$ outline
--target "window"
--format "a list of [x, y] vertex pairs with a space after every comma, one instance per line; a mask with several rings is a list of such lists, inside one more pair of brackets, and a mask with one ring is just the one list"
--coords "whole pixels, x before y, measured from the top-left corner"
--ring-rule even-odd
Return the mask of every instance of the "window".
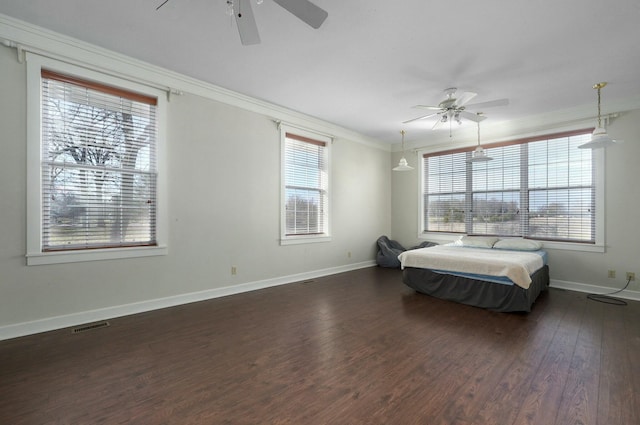
[[281, 239], [283, 243], [317, 242], [329, 240], [329, 152], [330, 140], [326, 137], [296, 129], [288, 129], [281, 125], [282, 139], [283, 182]]
[[[71, 73], [50, 69], [43, 65], [39, 67], [38, 110], [39, 114], [38, 139], [29, 141], [38, 148], [36, 188], [38, 196], [30, 196], [30, 209], [38, 207], [37, 223], [29, 219], [28, 259], [30, 264], [75, 261], [82, 260], [82, 253], [91, 253], [83, 259], [113, 258], [126, 257], [145, 248], [159, 247], [158, 212], [158, 96], [134, 91]], [[30, 175], [35, 176], [35, 163], [30, 156]], [[99, 255], [108, 250], [120, 250], [118, 254]], [[129, 247], [135, 250], [123, 253]]]
[[597, 193], [596, 162], [593, 150], [577, 148], [590, 139], [590, 131], [582, 130], [532, 139], [522, 140], [490, 146], [485, 150], [494, 160], [482, 162], [470, 162], [471, 149], [425, 154], [423, 161], [423, 232], [440, 232], [523, 237], [551, 241], [592, 244], [597, 242], [597, 212], [596, 205]]

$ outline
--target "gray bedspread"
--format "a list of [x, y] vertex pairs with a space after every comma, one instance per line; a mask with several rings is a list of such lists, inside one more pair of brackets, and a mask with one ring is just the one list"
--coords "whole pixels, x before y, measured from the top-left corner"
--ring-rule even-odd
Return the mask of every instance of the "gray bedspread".
[[403, 271], [403, 282], [418, 292], [439, 298], [500, 312], [530, 312], [532, 306], [542, 291], [547, 290], [549, 283], [549, 267], [545, 265], [531, 276], [532, 281], [528, 289], [515, 285], [509, 285], [484, 281], [458, 276], [434, 272], [428, 269], [405, 267]]

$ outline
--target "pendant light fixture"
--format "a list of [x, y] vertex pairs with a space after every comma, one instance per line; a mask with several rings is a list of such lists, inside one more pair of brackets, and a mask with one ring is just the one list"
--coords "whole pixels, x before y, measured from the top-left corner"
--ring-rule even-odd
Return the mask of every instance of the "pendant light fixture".
[[407, 161], [405, 157], [404, 140], [405, 131], [401, 130], [400, 132], [402, 136], [402, 157], [399, 162], [399, 165], [394, 168], [393, 167], [393, 171], [409, 171], [414, 169], [413, 167], [409, 166]]
[[577, 147], [583, 149], [595, 149], [607, 147], [615, 144], [616, 142], [607, 134], [606, 129], [602, 126], [601, 111], [601, 89], [607, 85], [607, 82], [599, 82], [601, 83], [593, 84], [593, 88], [597, 90], [598, 96], [598, 124], [592, 133], [591, 140], [588, 142]]
[[480, 121], [481, 121], [487, 118], [482, 116], [482, 112], [478, 112], [477, 131], [477, 145], [476, 149], [472, 152], [472, 156], [469, 162], [482, 162], [494, 159], [487, 155], [486, 151], [481, 147], [480, 142]]

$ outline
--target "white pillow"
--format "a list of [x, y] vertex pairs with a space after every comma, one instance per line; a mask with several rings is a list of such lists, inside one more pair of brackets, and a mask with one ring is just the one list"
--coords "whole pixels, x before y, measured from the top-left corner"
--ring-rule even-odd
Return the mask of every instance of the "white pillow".
[[542, 245], [539, 241], [530, 240], [526, 239], [516, 239], [502, 239], [496, 242], [492, 248], [501, 249], [521, 250], [526, 251], [533, 251], [541, 249]]
[[463, 246], [469, 247], [488, 248], [492, 248], [498, 239], [498, 237], [486, 236], [463, 236], [459, 239], [459, 243]]

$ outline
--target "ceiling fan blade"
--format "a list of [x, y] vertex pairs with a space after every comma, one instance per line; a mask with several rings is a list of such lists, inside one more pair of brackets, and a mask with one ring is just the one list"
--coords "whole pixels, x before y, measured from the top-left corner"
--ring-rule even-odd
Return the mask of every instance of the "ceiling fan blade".
[[169, 0], [165, 0], [158, 6], [157, 6], [155, 10], [157, 11], [158, 10], [166, 4]]
[[437, 110], [441, 110], [443, 109], [439, 106], [418, 105], [416, 105], [411, 108], [424, 109]]
[[505, 106], [509, 104], [509, 99], [503, 98], [505, 99], [499, 99], [491, 101], [484, 102], [472, 104], [465, 107], [468, 109], [477, 109], [488, 108], [492, 107]]
[[275, 2], [313, 28], [318, 29], [328, 16], [328, 12], [324, 10], [307, 0], [273, 0]]
[[242, 45], [247, 45], [260, 44], [260, 39], [256, 23], [251, 6], [250, 0], [237, 0], [237, 6], [235, 9], [235, 17]]
[[462, 107], [475, 97], [477, 96], [477, 93], [469, 92], [464, 92], [461, 97], [457, 99], [455, 103], [456, 107]]
[[460, 116], [471, 121], [477, 122], [481, 122], [487, 118], [486, 116], [466, 111], [460, 111]]
[[410, 123], [416, 121], [426, 119], [431, 117], [435, 115], [437, 115], [437, 113], [434, 113], [423, 116], [422, 116], [412, 119], [402, 122], [404, 124]]
[[445, 122], [442, 121], [442, 119], [438, 119], [434, 125], [433, 124], [432, 130], [435, 130], [442, 126]]

